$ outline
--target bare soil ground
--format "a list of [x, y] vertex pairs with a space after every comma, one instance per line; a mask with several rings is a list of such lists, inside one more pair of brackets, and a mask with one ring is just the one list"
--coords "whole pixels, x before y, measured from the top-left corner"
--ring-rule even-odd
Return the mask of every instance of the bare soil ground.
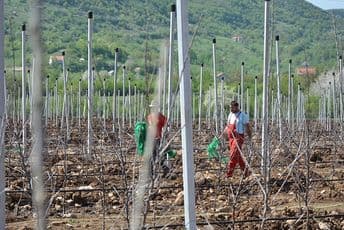
[[[306, 229], [307, 225], [312, 229], [344, 229], [344, 144], [341, 132], [323, 132], [316, 126], [311, 126], [310, 132], [300, 131], [293, 133], [286, 130], [284, 139], [280, 144], [272, 131], [269, 152], [271, 156], [271, 177], [267, 185], [269, 189], [268, 196], [264, 196], [265, 185], [260, 166], [261, 161], [260, 152], [261, 145], [258, 131], [251, 142], [247, 141], [244, 148], [244, 154], [254, 174], [244, 179], [238, 167], [233, 178], [225, 178], [226, 164], [217, 159], [208, 159], [206, 148], [215, 134], [204, 124], [202, 131], [193, 131], [194, 142], [195, 194], [197, 223], [198, 229]], [[139, 178], [139, 170], [142, 166], [143, 158], [137, 155], [132, 128], [113, 133], [110, 121], [106, 130], [98, 122], [94, 130], [94, 146], [92, 158], [87, 158], [87, 130], [84, 124], [80, 129], [75, 122], [70, 141], [65, 139], [65, 131], [55, 127], [53, 121], [46, 132], [46, 139], [44, 151], [44, 174], [48, 208], [47, 213], [48, 229], [127, 229], [131, 215], [132, 199], [135, 187]], [[12, 123], [8, 126], [6, 137], [6, 229], [35, 229], [35, 212], [32, 207], [29, 153], [21, 153], [19, 124]], [[184, 229], [183, 182], [181, 141], [178, 134], [170, 146], [177, 151], [177, 156], [169, 161], [172, 167], [169, 173], [163, 177], [162, 169], [157, 164], [157, 171], [154, 175], [154, 183], [147, 186], [150, 196], [146, 196], [148, 210], [146, 214], [145, 225], [147, 229]], [[225, 156], [229, 153], [224, 139], [219, 153]], [[167, 141], [178, 129], [174, 127], [168, 136]], [[264, 206], [268, 208], [264, 217]], [[267, 220], [261, 225], [264, 218]]]

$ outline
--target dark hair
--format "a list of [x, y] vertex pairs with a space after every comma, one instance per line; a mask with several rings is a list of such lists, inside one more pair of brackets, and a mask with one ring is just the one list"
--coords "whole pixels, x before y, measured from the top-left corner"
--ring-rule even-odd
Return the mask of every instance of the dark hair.
[[231, 106], [237, 106], [238, 108], [239, 105], [237, 101], [232, 101], [231, 104]]

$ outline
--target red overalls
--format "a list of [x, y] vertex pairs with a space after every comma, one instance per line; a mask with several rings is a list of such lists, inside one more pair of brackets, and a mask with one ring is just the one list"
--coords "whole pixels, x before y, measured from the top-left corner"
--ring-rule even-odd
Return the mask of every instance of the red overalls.
[[[240, 152], [242, 148], [242, 145], [244, 141], [244, 134], [241, 134], [237, 133], [236, 126], [236, 122], [233, 123], [235, 124], [228, 124], [227, 128], [229, 140], [230, 154], [230, 160], [227, 166], [227, 177], [231, 177], [235, 168], [235, 167], [238, 163], [242, 171], [244, 171], [246, 167], [245, 162], [244, 162]], [[238, 119], [238, 116], [235, 118]]]

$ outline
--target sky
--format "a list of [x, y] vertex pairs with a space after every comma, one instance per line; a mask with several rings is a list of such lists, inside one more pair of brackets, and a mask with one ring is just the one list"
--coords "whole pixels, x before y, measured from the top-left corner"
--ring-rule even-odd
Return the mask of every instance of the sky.
[[326, 10], [329, 9], [344, 9], [344, 0], [305, 0], [307, 1], [312, 3], [312, 4], [317, 6], [321, 8]]

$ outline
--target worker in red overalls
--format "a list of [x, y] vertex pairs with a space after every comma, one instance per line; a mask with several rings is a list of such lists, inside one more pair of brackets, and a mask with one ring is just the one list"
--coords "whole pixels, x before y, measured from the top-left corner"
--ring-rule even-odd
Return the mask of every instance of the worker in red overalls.
[[151, 113], [147, 116], [147, 120], [149, 127], [154, 127], [155, 131], [155, 140], [156, 140], [160, 141], [162, 134], [163, 127], [164, 127], [167, 121], [167, 118], [160, 112], [159, 111], [159, 105], [156, 101], [152, 101], [152, 102], [149, 106], [151, 109]]
[[[158, 157], [161, 137], [162, 137], [162, 133], [163, 129], [167, 122], [167, 118], [160, 112], [159, 111], [160, 108], [159, 103], [153, 100], [149, 106], [151, 110], [151, 113], [147, 116], [148, 128], [154, 130], [155, 136], [153, 147], [151, 167], [152, 173], [153, 175], [156, 168], [152, 166], [154, 166], [156, 161]], [[163, 165], [164, 163], [164, 159], [160, 159], [160, 164]]]
[[251, 173], [247, 167], [242, 157], [242, 147], [244, 140], [244, 133], [246, 132], [249, 138], [251, 138], [251, 128], [249, 122], [248, 114], [244, 113], [245, 112], [240, 111], [238, 102], [232, 101], [230, 107], [231, 111], [228, 117], [227, 124], [225, 130], [228, 134], [229, 141], [230, 155], [230, 160], [227, 166], [227, 177], [232, 177], [235, 167], [238, 163], [243, 172], [245, 177], [249, 176]]

